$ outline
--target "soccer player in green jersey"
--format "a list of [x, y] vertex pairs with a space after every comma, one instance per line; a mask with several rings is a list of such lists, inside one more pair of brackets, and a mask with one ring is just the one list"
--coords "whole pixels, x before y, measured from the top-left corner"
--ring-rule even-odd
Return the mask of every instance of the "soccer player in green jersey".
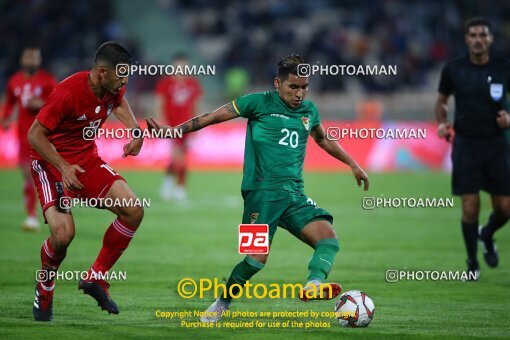
[[[305, 99], [309, 82], [308, 77], [297, 76], [298, 65], [305, 62], [299, 55], [290, 55], [278, 62], [278, 73], [274, 81], [275, 90], [242, 96], [212, 112], [203, 114], [175, 127], [163, 126], [151, 118], [147, 120], [149, 128], [153, 130], [181, 129], [183, 133], [189, 133], [213, 124], [224, 122], [241, 116], [248, 119], [245, 147], [242, 193], [244, 200], [243, 224], [268, 224], [270, 243], [278, 226], [287, 230], [299, 239], [313, 248], [314, 252], [309, 262], [307, 283], [300, 293], [300, 298], [304, 301], [315, 299], [330, 299], [336, 297], [341, 291], [341, 286], [337, 283], [325, 283], [339, 248], [337, 236], [332, 226], [333, 217], [304, 194], [302, 174], [308, 137], [310, 134], [315, 142], [330, 155], [351, 167], [354, 176], [359, 187], [364, 183], [364, 189], [368, 191], [369, 183], [366, 173], [343, 149], [336, 141], [329, 140], [323, 127], [315, 104]], [[227, 282], [227, 297], [221, 296], [207, 310], [206, 316], [201, 318], [201, 322], [215, 322], [220, 320], [223, 311], [229, 308], [232, 298], [228, 292], [237, 297], [240, 287], [265, 266], [269, 254], [250, 254], [235, 266]]]

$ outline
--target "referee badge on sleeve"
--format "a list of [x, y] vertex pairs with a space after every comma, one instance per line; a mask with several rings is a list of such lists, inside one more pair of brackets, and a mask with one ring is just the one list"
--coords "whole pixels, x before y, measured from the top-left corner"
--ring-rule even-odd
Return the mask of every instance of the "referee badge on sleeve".
[[494, 83], [490, 84], [490, 94], [492, 98], [494, 101], [498, 101], [502, 98], [503, 94], [503, 85], [501, 84]]

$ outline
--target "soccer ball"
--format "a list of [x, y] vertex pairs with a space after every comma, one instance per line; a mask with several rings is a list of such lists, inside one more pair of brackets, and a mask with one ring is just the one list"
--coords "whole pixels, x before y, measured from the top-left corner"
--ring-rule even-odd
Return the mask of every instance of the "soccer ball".
[[344, 327], [366, 327], [372, 321], [375, 310], [375, 306], [371, 298], [363, 292], [358, 290], [352, 290], [342, 294], [339, 298], [335, 305], [336, 316], [340, 324]]

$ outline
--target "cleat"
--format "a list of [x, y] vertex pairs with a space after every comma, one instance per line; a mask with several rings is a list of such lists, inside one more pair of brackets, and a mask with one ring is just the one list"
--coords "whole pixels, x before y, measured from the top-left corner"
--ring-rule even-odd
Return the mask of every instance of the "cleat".
[[28, 216], [23, 222], [21, 227], [23, 231], [32, 232], [40, 232], [40, 224], [37, 218], [32, 216]]
[[301, 291], [299, 297], [302, 301], [321, 300], [329, 300], [334, 298], [340, 294], [342, 290], [341, 285], [337, 283], [323, 283], [317, 280], [309, 281]]
[[187, 197], [187, 193], [185, 187], [179, 185], [175, 187], [173, 194], [174, 198], [178, 201], [185, 201]]
[[119, 314], [119, 310], [115, 302], [111, 299], [109, 294], [108, 289], [110, 285], [104, 280], [89, 281], [79, 280], [79, 289], [83, 290], [84, 294], [87, 294], [94, 298], [97, 302], [99, 307], [101, 307], [101, 310], [106, 310], [110, 314]]
[[497, 249], [495, 242], [493, 238], [489, 238], [484, 234], [485, 228], [481, 226], [479, 228], [479, 239], [482, 245], [484, 258], [485, 261], [489, 267], [494, 268], [498, 266], [499, 261], [499, 257]]
[[203, 316], [200, 318], [200, 322], [207, 323], [214, 323], [220, 321], [221, 318], [224, 312], [228, 310], [230, 306], [230, 302], [227, 302], [218, 298], [205, 312]]
[[475, 260], [476, 261], [467, 260], [467, 271], [466, 271], [468, 278], [462, 281], [467, 282], [475, 282], [479, 280], [480, 276], [479, 263]]
[[52, 307], [54, 287], [49, 288], [42, 286], [42, 283], [37, 282], [35, 289], [35, 297], [33, 305], [33, 313], [35, 321], [51, 321], [53, 318], [53, 311]]

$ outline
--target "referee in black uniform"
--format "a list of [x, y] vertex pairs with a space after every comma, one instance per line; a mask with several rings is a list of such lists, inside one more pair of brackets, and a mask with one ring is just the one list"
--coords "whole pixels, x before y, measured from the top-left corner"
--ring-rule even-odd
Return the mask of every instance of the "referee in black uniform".
[[[490, 47], [493, 41], [492, 27], [486, 18], [472, 18], [465, 23], [465, 41], [468, 47], [469, 55], [448, 62], [442, 71], [437, 102], [435, 108], [435, 115], [438, 122], [438, 135], [448, 141], [453, 139], [452, 158], [453, 167], [452, 176], [452, 194], [461, 196], [462, 206], [462, 232], [468, 256], [467, 265], [468, 271], [474, 273], [479, 279], [479, 264], [477, 258], [477, 242], [479, 238], [484, 248], [484, 259], [490, 267], [497, 267], [499, 259], [493, 238], [494, 233], [506, 223], [510, 216], [510, 145], [504, 131], [510, 127], [510, 114], [505, 110], [506, 93], [510, 87], [510, 63], [505, 59], [490, 54]], [[479, 194], [480, 189], [491, 194], [493, 210], [486, 225], [479, 228], [480, 199]], [[453, 93], [455, 100], [454, 127], [447, 121], [447, 100]]]

